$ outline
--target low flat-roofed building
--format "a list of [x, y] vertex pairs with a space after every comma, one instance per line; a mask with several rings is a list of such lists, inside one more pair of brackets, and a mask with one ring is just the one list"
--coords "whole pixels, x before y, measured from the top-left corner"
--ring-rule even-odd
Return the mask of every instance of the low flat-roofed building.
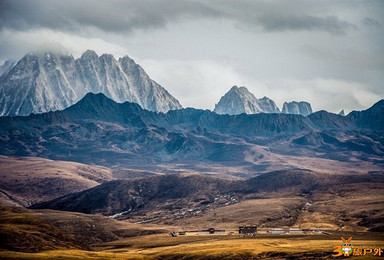
[[289, 231], [289, 233], [294, 234], [303, 234], [304, 233], [303, 230], [296, 228], [290, 228]]
[[288, 229], [278, 228], [272, 228], [269, 232], [272, 234], [284, 234], [289, 232], [289, 231]]
[[239, 234], [245, 235], [249, 235], [253, 236], [257, 234], [257, 226], [253, 225], [246, 225], [244, 226], [239, 226]]

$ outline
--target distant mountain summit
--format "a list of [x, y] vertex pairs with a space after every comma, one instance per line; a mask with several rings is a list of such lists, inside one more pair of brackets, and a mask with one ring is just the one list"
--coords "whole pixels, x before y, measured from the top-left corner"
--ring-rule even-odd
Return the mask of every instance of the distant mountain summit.
[[278, 113], [280, 112], [274, 101], [266, 97], [258, 99], [250, 92], [245, 87], [241, 87], [233, 86], [220, 100], [218, 104], [216, 104], [214, 111], [218, 114], [226, 114], [233, 115], [245, 113], [247, 114], [266, 113]]
[[1, 68], [0, 87], [0, 116], [26, 115], [64, 109], [76, 103], [88, 93], [102, 93], [117, 102], [123, 102], [127, 101], [136, 103], [145, 109], [157, 112], [166, 112], [170, 110], [183, 108], [179, 102], [162, 87], [150, 78], [140, 66], [127, 56], [117, 60], [110, 54], [104, 54], [99, 57], [94, 51], [88, 50], [78, 59], [74, 59], [72, 55], [51, 52], [37, 53], [30, 53], [26, 55], [15, 65], [11, 63], [4, 64]]
[[299, 114], [305, 116], [306, 116], [313, 113], [310, 103], [302, 101], [300, 102], [293, 101], [291, 102], [285, 102], [283, 105], [282, 113], [289, 114]]
[[[276, 105], [274, 101], [265, 96], [259, 99], [254, 96], [247, 88], [241, 87], [233, 86], [220, 100], [218, 104], [216, 104], [214, 111], [218, 114], [224, 114], [235, 115], [244, 113], [248, 114], [267, 113], [280, 113], [279, 109]], [[298, 114], [306, 116], [312, 113], [311, 105], [307, 102], [298, 102], [294, 101], [292, 102], [285, 102], [282, 109], [281, 113], [288, 114]]]

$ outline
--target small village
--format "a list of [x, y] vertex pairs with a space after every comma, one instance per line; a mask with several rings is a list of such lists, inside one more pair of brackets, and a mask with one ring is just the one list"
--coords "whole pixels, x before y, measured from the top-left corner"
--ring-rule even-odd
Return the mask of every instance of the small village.
[[212, 227], [207, 229], [196, 230], [180, 231], [173, 231], [169, 234], [174, 237], [181, 236], [185, 236], [208, 235], [235, 235], [246, 236], [251, 237], [259, 235], [282, 235], [287, 234], [294, 235], [315, 234], [319, 234], [330, 235], [330, 233], [323, 231], [319, 230], [315, 230], [295, 228], [290, 227], [278, 228], [259, 228], [255, 225], [246, 225], [242, 226], [239, 226], [237, 230], [233, 229], [226, 230], [224, 229], [216, 229]]

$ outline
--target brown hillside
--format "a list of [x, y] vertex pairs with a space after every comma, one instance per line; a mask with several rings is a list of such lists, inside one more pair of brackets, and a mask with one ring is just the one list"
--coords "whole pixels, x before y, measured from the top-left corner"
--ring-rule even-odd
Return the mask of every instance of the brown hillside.
[[86, 165], [74, 162], [60, 161], [56, 161], [34, 157], [16, 157], [0, 156], [0, 204], [5, 205], [13, 206], [17, 205], [26, 206], [36, 203], [53, 199], [70, 193], [77, 192], [91, 188], [104, 182], [112, 180], [112, 174], [110, 169], [103, 167]]

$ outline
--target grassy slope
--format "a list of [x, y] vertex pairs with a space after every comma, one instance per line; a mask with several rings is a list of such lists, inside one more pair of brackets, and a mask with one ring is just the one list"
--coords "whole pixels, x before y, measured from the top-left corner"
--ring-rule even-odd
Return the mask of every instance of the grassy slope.
[[0, 207], [0, 240], [1, 248], [15, 251], [34, 252], [45, 250], [49, 250], [61, 248], [81, 248], [71, 235], [28, 212], [22, 209], [15, 209]]
[[81, 191], [95, 186], [105, 181], [112, 180], [112, 171], [105, 167], [85, 165], [79, 163], [63, 161], [55, 161], [42, 158], [32, 157], [18, 157], [0, 156], [0, 204], [5, 205], [16, 205], [27, 206], [33, 203], [49, 200], [65, 195], [69, 193]]

